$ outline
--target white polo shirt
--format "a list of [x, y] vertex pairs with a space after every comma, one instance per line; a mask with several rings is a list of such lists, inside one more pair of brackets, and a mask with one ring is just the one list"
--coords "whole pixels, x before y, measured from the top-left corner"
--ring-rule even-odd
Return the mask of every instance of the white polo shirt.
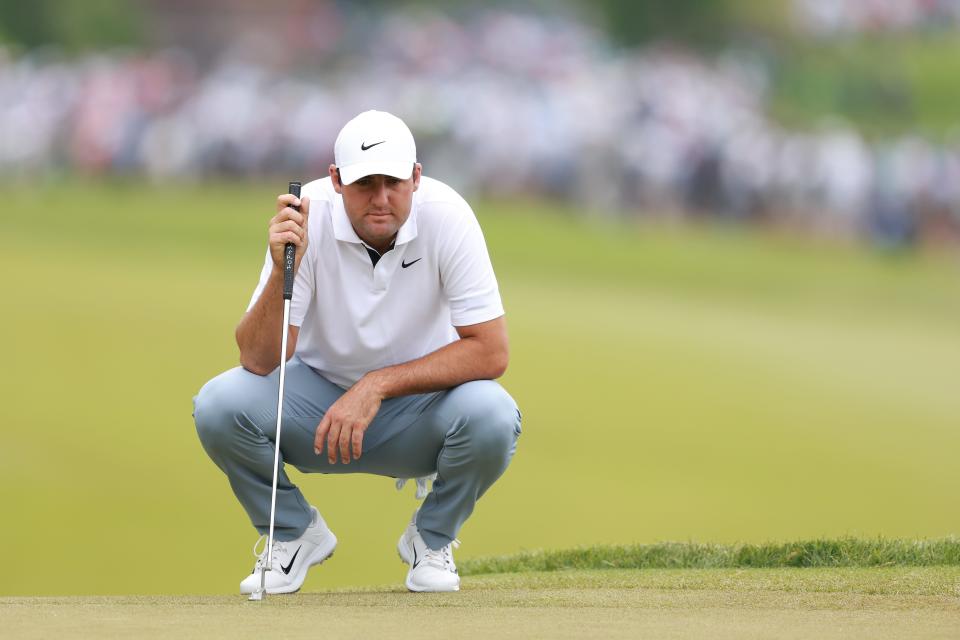
[[[501, 317], [504, 312], [491, 262], [478, 221], [466, 201], [448, 185], [424, 176], [414, 194], [410, 216], [398, 231], [395, 245], [374, 266], [366, 246], [354, 231], [341, 200], [328, 177], [303, 185], [301, 196], [310, 198], [309, 243], [295, 278], [290, 324], [300, 327], [295, 354], [333, 383], [348, 388], [369, 371], [419, 358], [459, 339], [454, 327], [471, 325]], [[274, 266], [268, 248], [261, 276], [247, 309], [254, 307]]]

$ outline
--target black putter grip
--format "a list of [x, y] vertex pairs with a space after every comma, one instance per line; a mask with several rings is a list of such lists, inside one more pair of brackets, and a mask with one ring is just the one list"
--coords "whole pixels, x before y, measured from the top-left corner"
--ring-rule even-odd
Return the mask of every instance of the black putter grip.
[[[283, 296], [283, 300], [291, 300], [293, 295], [295, 253], [296, 246], [292, 243], [285, 244], [284, 259], [284, 273]], [[298, 198], [300, 197], [301, 186], [301, 182], [290, 182], [288, 192]], [[299, 211], [301, 207], [297, 206], [292, 208]]]

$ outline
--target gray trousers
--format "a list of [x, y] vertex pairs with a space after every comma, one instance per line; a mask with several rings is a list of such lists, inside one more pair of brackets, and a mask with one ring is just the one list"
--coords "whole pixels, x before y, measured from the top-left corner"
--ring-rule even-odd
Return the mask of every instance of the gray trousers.
[[[488, 380], [472, 381], [446, 391], [387, 399], [365, 433], [361, 458], [346, 464], [329, 464], [325, 448], [318, 457], [314, 452], [315, 429], [326, 411], [345, 391], [295, 357], [287, 363], [280, 450], [281, 464], [278, 479], [275, 528], [276, 539], [287, 542], [300, 536], [310, 523], [309, 505], [298, 488], [291, 483], [282, 466], [289, 463], [304, 473], [367, 473], [399, 478], [420, 477], [436, 473], [437, 477], [417, 516], [417, 525], [428, 547], [438, 549], [452, 541], [472, 511], [477, 500], [506, 471], [521, 431], [521, 417], [516, 403], [498, 383]], [[261, 535], [268, 530], [272, 484], [279, 368], [262, 377], [237, 366], [208, 381], [194, 398], [194, 416], [197, 432], [206, 453], [227, 476], [232, 490]]]

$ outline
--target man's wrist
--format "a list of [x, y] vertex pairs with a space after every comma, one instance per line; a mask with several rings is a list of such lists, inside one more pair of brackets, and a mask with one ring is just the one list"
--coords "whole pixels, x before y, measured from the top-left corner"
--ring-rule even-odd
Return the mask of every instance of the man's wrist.
[[269, 277], [269, 280], [273, 282], [279, 282], [282, 284], [284, 277], [284, 268], [274, 264]]
[[364, 375], [359, 382], [367, 389], [378, 397], [381, 401], [387, 399], [388, 395], [387, 380], [382, 370], [374, 370]]

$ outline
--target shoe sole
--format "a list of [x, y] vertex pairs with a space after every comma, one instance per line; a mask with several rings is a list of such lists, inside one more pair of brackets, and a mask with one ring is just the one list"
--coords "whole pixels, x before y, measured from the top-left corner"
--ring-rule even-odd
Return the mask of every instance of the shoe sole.
[[[322, 547], [317, 547], [311, 560], [303, 565], [291, 584], [283, 587], [266, 589], [267, 595], [283, 595], [296, 593], [301, 589], [306, 577], [306, 573], [310, 568], [321, 564], [334, 555], [335, 550], [338, 542], [337, 538], [331, 533], [331, 539], [329, 543]], [[250, 595], [251, 592], [241, 590], [241, 595]]]
[[407, 579], [405, 581], [405, 586], [409, 591], [417, 593], [433, 593], [456, 592], [460, 590], [458, 585], [450, 589], [434, 589], [424, 588], [414, 585], [410, 582], [410, 575], [408, 571]]
[[[410, 579], [413, 567], [411, 565], [405, 580], [405, 586], [409, 591], [419, 593], [430, 593], [453, 592], [459, 591], [459, 584], [451, 589], [432, 589], [420, 587], [411, 583]], [[400, 537], [397, 547], [398, 554], [403, 563], [409, 566], [413, 563], [405, 553], [409, 546], [406, 542], [406, 533]]]

